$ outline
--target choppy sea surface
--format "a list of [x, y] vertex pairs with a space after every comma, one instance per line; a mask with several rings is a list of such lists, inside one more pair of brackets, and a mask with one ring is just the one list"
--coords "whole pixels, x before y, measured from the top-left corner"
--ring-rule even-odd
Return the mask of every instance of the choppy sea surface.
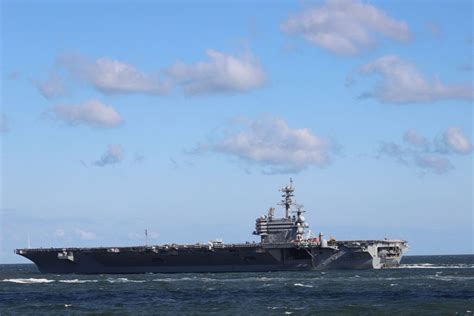
[[122, 314], [194, 315], [301, 315], [474, 315], [474, 255], [453, 256], [417, 256], [405, 257], [400, 268], [380, 270], [351, 271], [244, 273], [105, 275], [70, 275], [40, 274], [33, 265], [0, 265], [0, 315], [51, 314]]

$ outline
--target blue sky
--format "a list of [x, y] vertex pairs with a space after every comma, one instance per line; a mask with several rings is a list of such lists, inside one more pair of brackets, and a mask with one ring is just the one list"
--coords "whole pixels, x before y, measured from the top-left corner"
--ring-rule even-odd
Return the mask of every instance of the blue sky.
[[252, 235], [254, 219], [279, 201], [278, 189], [293, 176], [298, 202], [304, 204], [311, 229], [340, 239], [393, 237], [409, 240], [412, 254], [473, 253], [473, 225], [473, 6], [471, 1], [377, 1], [363, 2], [343, 0], [312, 2], [285, 1], [269, 2], [234, 1], [224, 4], [217, 1], [73, 1], [1, 1], [1, 159], [0, 262], [25, 262], [13, 254], [14, 248], [27, 246], [28, 235], [32, 247], [121, 245], [144, 244], [144, 229], [149, 230], [149, 242], [193, 242], [221, 238], [225, 241], [257, 240]]

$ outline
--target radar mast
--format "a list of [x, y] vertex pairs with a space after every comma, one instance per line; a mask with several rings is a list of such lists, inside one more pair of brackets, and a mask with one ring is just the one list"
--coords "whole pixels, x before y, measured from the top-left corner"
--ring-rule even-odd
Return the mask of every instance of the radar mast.
[[290, 179], [290, 184], [286, 186], [279, 190], [279, 191], [283, 193], [281, 203], [278, 205], [281, 205], [285, 207], [285, 218], [288, 218], [289, 216], [291, 206], [294, 204], [292, 199], [294, 196], [294, 192], [293, 181], [291, 177]]

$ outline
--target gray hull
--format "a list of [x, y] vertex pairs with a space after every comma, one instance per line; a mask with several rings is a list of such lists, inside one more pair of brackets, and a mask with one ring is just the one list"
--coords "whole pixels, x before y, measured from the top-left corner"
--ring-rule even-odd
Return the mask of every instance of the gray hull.
[[[275, 245], [261, 244], [240, 244], [212, 246], [200, 245], [183, 245], [144, 247], [98, 248], [85, 248], [17, 249], [17, 253], [33, 261], [42, 273], [113, 274], [150, 273], [218, 272], [259, 272], [313, 270], [340, 269], [376, 269], [397, 266], [400, 261], [404, 245], [404, 241], [345, 241], [331, 247], [325, 247], [288, 243]], [[389, 254], [386, 249], [395, 250]], [[383, 253], [383, 257], [377, 256]]]
[[256, 219], [254, 234], [261, 237], [260, 243], [224, 244], [220, 241], [211, 241], [207, 244], [181, 245], [159, 245], [148, 247], [82, 248], [17, 249], [16, 253], [33, 261], [41, 272], [50, 273], [78, 273], [82, 274], [125, 273], [172, 273], [195, 272], [256, 272], [343, 269], [377, 269], [398, 266], [403, 252], [407, 247], [406, 242], [402, 240], [367, 240], [337, 241], [333, 238], [325, 240], [321, 232], [317, 238], [309, 238], [305, 231], [309, 226], [305, 221], [301, 205], [293, 203], [294, 189], [291, 178], [290, 184], [281, 189], [282, 195], [281, 205], [285, 207], [285, 217], [276, 218], [274, 208], [270, 208], [267, 214]]

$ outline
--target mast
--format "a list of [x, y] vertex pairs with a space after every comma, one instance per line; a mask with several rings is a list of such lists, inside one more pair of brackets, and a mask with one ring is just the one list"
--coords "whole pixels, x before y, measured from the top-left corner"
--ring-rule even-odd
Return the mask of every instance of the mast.
[[285, 218], [288, 218], [289, 216], [290, 209], [293, 204], [293, 200], [292, 199], [294, 196], [294, 190], [292, 178], [290, 178], [290, 184], [286, 186], [279, 190], [279, 191], [283, 193], [281, 203], [278, 205], [281, 205], [285, 207]]

